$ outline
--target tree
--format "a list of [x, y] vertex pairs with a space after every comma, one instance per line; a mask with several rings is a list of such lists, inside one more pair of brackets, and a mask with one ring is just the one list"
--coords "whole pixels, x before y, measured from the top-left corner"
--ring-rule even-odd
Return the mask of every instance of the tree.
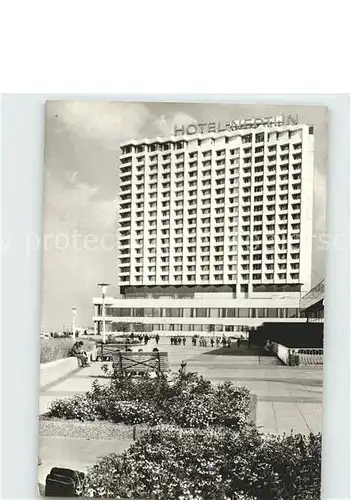
[[113, 322], [112, 325], [112, 331], [117, 332], [124, 332], [124, 333], [129, 331], [129, 324], [125, 322]]

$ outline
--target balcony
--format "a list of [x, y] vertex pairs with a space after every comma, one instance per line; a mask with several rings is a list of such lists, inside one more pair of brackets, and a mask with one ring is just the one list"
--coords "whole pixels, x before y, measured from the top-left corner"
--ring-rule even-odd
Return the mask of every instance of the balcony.
[[129, 185], [130, 186], [123, 188], [125, 189], [120, 189], [120, 195], [121, 199], [126, 200], [124, 201], [130, 200], [131, 192], [131, 186]]
[[292, 188], [295, 194], [296, 193], [300, 193], [301, 191], [301, 184], [300, 182], [298, 183], [292, 183]]
[[124, 209], [121, 208], [119, 210], [119, 214], [131, 213], [131, 206], [130, 206], [126, 208], [122, 208]]
[[121, 184], [130, 182], [132, 181], [131, 170], [130, 168], [129, 171], [121, 173], [120, 174], [120, 182]]
[[[120, 159], [122, 164], [124, 164], [124, 163], [132, 160], [132, 155], [131, 151], [127, 152], [122, 152], [120, 155]], [[125, 161], [122, 161], [123, 160]]]
[[[128, 239], [129, 240], [121, 241], [120, 239], [119, 244], [119, 246], [122, 247], [126, 247], [128, 246], [129, 248], [130, 244], [130, 240]], [[123, 255], [125, 255], [124, 253]]]
[[120, 270], [119, 273], [120, 276], [126, 276], [130, 274], [130, 270]]
[[120, 218], [119, 216], [120, 221], [123, 221], [124, 222], [131, 219], [131, 212], [126, 212], [124, 213], [120, 213]]

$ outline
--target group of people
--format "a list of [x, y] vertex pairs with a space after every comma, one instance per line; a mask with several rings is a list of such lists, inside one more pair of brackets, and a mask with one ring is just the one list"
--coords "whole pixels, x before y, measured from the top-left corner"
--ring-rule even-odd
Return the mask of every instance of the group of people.
[[185, 336], [181, 337], [182, 336], [177, 337], [171, 336], [170, 339], [171, 345], [179, 345], [183, 344], [184, 347], [186, 344], [186, 338]]
[[195, 334], [192, 338], [192, 345], [195, 346], [199, 345], [199, 347], [207, 347], [209, 343], [213, 349], [215, 346], [219, 348], [220, 346], [230, 348], [232, 343], [232, 340], [223, 336], [222, 338], [218, 337], [212, 337], [209, 339], [205, 338], [207, 337], [202, 337], [198, 338]]
[[[146, 346], [151, 339], [151, 337], [147, 334], [148, 333], [135, 335], [135, 334], [133, 331], [127, 338], [126, 342], [127, 344], [134, 341], [134, 340], [138, 340], [140, 343], [144, 343]], [[156, 342], [158, 343], [157, 339]]]

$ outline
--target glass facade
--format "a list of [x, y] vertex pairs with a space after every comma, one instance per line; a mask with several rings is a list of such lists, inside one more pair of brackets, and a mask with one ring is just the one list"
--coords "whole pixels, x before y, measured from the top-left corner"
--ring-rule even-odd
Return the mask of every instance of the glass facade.
[[126, 324], [122, 323], [112, 323], [112, 325], [107, 323], [106, 330], [108, 332], [136, 332], [134, 333], [146, 332], [155, 333], [156, 331], [165, 332], [175, 332], [179, 334], [187, 332], [202, 333], [212, 335], [217, 332], [231, 332], [244, 331], [247, 327], [244, 325], [212, 325], [215, 327], [211, 329], [211, 325], [197, 324], [179, 324], [175, 323], [169, 324], [156, 324], [130, 323]]
[[286, 318], [299, 317], [299, 308], [122, 308], [106, 307], [106, 316], [115, 317], [132, 317], [140, 318], [144, 317], [177, 318]]

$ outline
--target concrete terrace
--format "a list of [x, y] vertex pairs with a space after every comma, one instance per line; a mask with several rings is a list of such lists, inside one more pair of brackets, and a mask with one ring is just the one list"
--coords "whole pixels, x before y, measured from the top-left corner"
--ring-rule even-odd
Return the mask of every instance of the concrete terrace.
[[[182, 360], [187, 361], [187, 371], [197, 372], [215, 383], [229, 380], [236, 384], [248, 387], [256, 399], [256, 422], [264, 431], [280, 433], [300, 432], [304, 433], [321, 431], [322, 419], [322, 367], [316, 366], [287, 367], [281, 364], [275, 357], [264, 355], [256, 349], [233, 345], [230, 349], [222, 349], [193, 347], [188, 340], [186, 346], [171, 346], [169, 340], [165, 339], [159, 344], [159, 349], [169, 352], [170, 368], [175, 371], [179, 369]], [[40, 396], [40, 413], [46, 413], [49, 402], [58, 397], [66, 397], [89, 390], [96, 377], [102, 383], [108, 382], [101, 371], [101, 363], [92, 363], [89, 368], [78, 369], [69, 376], [50, 385], [42, 388]], [[151, 351], [155, 344], [151, 343], [146, 349]]]
[[[169, 352], [170, 367], [174, 371], [178, 370], [182, 360], [187, 361], [187, 370], [201, 374], [216, 384], [230, 379], [234, 384], [248, 387], [254, 396], [256, 424], [266, 433], [297, 433], [322, 432], [322, 367], [288, 367], [283, 365], [274, 357], [266, 355], [254, 348], [250, 349], [241, 346], [239, 350], [236, 344], [229, 349], [223, 349], [193, 347], [189, 339], [186, 346], [171, 346], [169, 339], [162, 339], [158, 349]], [[39, 453], [43, 463], [39, 470], [39, 480], [42, 485], [51, 467], [58, 465], [84, 470], [101, 456], [111, 452], [121, 452], [131, 444], [130, 440], [72, 438], [56, 436], [41, 436]], [[89, 368], [78, 369], [67, 377], [42, 388], [40, 396], [40, 414], [46, 413], [50, 401], [58, 397], [69, 397], [76, 393], [81, 393], [90, 389], [93, 381], [97, 379], [102, 383], [109, 383], [101, 370], [101, 363], [92, 363]], [[153, 340], [144, 350], [151, 350], [155, 345]]]

